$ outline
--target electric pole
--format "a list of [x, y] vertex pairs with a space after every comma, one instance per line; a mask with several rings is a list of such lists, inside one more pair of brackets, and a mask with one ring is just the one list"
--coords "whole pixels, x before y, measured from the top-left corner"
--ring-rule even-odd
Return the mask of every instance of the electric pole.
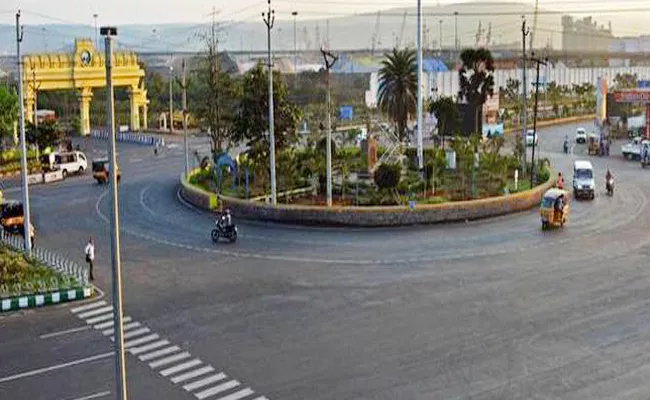
[[336, 61], [338, 57], [334, 55], [330, 52], [321, 48], [321, 52], [323, 56], [326, 68], [327, 92], [327, 124], [326, 163], [327, 195], [327, 206], [332, 207], [332, 154], [331, 143], [332, 139], [331, 128], [331, 87], [330, 70]]
[[100, 32], [105, 38], [106, 87], [107, 99], [107, 122], [109, 133], [109, 145], [110, 167], [113, 172], [109, 174], [111, 199], [111, 218], [110, 222], [111, 238], [111, 256], [113, 280], [112, 284], [113, 294], [114, 341], [115, 345], [116, 390], [118, 400], [127, 400], [127, 394], [123, 326], [122, 280], [121, 267], [119, 219], [117, 173], [118, 168], [117, 160], [114, 103], [114, 92], [112, 80], [112, 36], [117, 36], [117, 29], [113, 27], [101, 27]]
[[170, 122], [169, 131], [172, 134], [174, 129], [173, 126], [173, 73], [173, 67], [171, 64], [169, 67], [169, 115], [170, 113], [169, 124]]
[[189, 149], [187, 127], [188, 110], [187, 109], [187, 95], [186, 72], [186, 67], [185, 60], [183, 57], [182, 62], [182, 66], [181, 83], [180, 85], [182, 89], [182, 105], [183, 109], [182, 113], [183, 117], [183, 126], [184, 142], [185, 164], [185, 176], [189, 177], [190, 168], [189, 167]]
[[273, 27], [275, 17], [274, 12], [271, 8], [271, 0], [268, 0], [268, 9], [267, 13], [262, 13], [263, 20], [267, 28], [267, 49], [268, 65], [269, 87], [268, 112], [269, 131], [270, 155], [271, 200], [273, 205], [277, 205], [276, 188], [275, 152], [274, 125], [274, 113], [273, 90], [273, 64], [271, 48], [271, 31]]
[[536, 63], [536, 76], [535, 95], [534, 99], [533, 122], [533, 129], [534, 135], [533, 140], [531, 161], [532, 165], [531, 170], [531, 188], [535, 186], [537, 180], [535, 160], [535, 156], [536, 140], [538, 140], [538, 134], [536, 130], [538, 99], [539, 84], [540, 64], [545, 66], [549, 63], [545, 60], [534, 58], [534, 53], [532, 53], [531, 60]]
[[526, 28], [525, 18], [522, 23], [522, 44], [523, 48], [522, 59], [522, 109], [521, 113], [522, 127], [522, 140], [524, 148], [523, 157], [523, 165], [522, 172], [527, 171], [526, 158], [527, 148], [526, 150], [527, 122], [527, 77], [526, 54], [526, 38], [530, 33], [528, 28]]
[[422, 7], [421, 0], [417, 0], [417, 36], [416, 40], [417, 52], [417, 81], [416, 102], [417, 125], [416, 132], [417, 146], [418, 168], [421, 174], [424, 175], [423, 145], [422, 130], [422, 125], [423, 121], [422, 110], [423, 106], [422, 101], [422, 75], [423, 71], [422, 60]]
[[22, 193], [24, 220], [23, 226], [24, 244], [24, 251], [27, 256], [31, 258], [31, 244], [30, 229], [31, 223], [29, 197], [29, 190], [27, 178], [28, 174], [27, 151], [25, 129], [24, 102], [22, 65], [21, 50], [20, 45], [23, 39], [23, 28], [20, 24], [20, 10], [16, 15], [16, 29], [17, 51], [17, 71], [19, 79], [18, 85], [19, 97], [19, 123], [21, 147], [21, 164], [22, 186]]
[[454, 40], [455, 46], [454, 44], [456, 52], [458, 52], [459, 48], [458, 33], [458, 15], [459, 15], [458, 11], [454, 11], [455, 23], [455, 42]]

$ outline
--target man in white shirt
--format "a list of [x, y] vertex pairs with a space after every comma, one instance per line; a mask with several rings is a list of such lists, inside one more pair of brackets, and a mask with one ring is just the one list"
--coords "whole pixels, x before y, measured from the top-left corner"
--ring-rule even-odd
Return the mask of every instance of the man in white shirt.
[[87, 245], [85, 248], [86, 262], [88, 263], [89, 267], [89, 277], [92, 282], [94, 280], [93, 271], [93, 264], [95, 256], [95, 250], [93, 241], [92, 237], [90, 237]]

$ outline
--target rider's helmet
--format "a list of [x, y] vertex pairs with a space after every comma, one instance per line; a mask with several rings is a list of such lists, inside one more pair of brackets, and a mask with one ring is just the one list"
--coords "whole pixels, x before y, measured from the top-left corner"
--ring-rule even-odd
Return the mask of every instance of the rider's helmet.
[[225, 212], [226, 215], [230, 216], [231, 214], [231, 213], [230, 209], [226, 209]]

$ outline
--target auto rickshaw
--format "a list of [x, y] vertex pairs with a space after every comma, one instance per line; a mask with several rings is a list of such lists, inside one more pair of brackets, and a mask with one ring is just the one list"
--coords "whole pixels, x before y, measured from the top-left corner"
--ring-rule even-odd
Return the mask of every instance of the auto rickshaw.
[[[540, 214], [542, 225], [542, 229], [545, 230], [548, 228], [563, 227], [568, 219], [570, 208], [570, 197], [567, 191], [555, 188], [553, 188], [546, 191], [542, 199], [540, 210]], [[558, 208], [561, 201], [562, 207], [562, 212]]]
[[23, 207], [22, 203], [15, 201], [7, 201], [0, 204], [0, 225], [3, 229], [14, 233], [18, 232], [23, 229], [24, 219]]
[[590, 134], [587, 141], [588, 145], [588, 154], [591, 155], [599, 155], [600, 153], [600, 146], [599, 139], [600, 139], [599, 135], [593, 133], [591, 134]]
[[[106, 158], [99, 159], [93, 160], [92, 167], [93, 174], [93, 178], [100, 184], [108, 183], [110, 167], [110, 161]], [[117, 167], [117, 181], [119, 182], [121, 177], [121, 173]]]

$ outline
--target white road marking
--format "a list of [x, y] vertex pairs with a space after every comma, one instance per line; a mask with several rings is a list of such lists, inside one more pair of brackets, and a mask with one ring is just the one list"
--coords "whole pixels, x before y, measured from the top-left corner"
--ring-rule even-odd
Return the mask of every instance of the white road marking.
[[148, 364], [152, 368], [162, 367], [162, 366], [191, 357], [190, 353], [186, 352], [182, 352], [169, 357], [163, 358]]
[[[124, 333], [123, 337], [125, 340], [128, 339], [139, 336], [143, 334], [148, 333], [150, 332], [150, 328], [144, 327], [133, 331]], [[114, 340], [114, 337], [111, 337], [111, 340]]]
[[265, 396], [261, 396], [255, 399], [253, 400], [268, 400]]
[[[126, 331], [133, 328], [141, 326], [142, 325], [138, 322], [132, 322], [134, 323], [130, 323], [123, 326], [123, 329]], [[102, 334], [106, 336], [113, 335], [114, 331], [113, 327], [110, 328], [102, 331]]]
[[108, 314], [103, 315], [86, 320], [86, 323], [91, 325], [95, 324], [99, 322], [105, 321], [110, 319], [113, 318], [113, 314], [112, 313], [108, 313]]
[[71, 312], [76, 314], [76, 313], [84, 311], [103, 306], [107, 304], [106, 302], [102, 300], [102, 301], [95, 302], [82, 306], [76, 307], [71, 309]]
[[102, 391], [104, 392], [100, 392], [82, 397], [73, 399], [70, 400], [88, 400], [95, 399], [103, 397], [110, 395], [111, 392], [109, 391]]
[[212, 383], [220, 381], [226, 378], [227, 374], [222, 373], [211, 376], [183, 386], [186, 391], [192, 391], [199, 388], [206, 386]]
[[157, 334], [152, 334], [141, 338], [135, 339], [128, 341], [124, 344], [125, 348], [129, 348], [135, 346], [149, 342], [159, 339], [159, 335]]
[[196, 370], [180, 375], [171, 378], [172, 383], [176, 384], [193, 378], [201, 376], [214, 371], [214, 368], [211, 366], [205, 366], [207, 367], [200, 368]]
[[[99, 324], [93, 326], [94, 329], [98, 329], [99, 330], [107, 328], [113, 326], [114, 322], [113, 320]], [[126, 323], [131, 321], [131, 317], [129, 316], [123, 318], [123, 323]]]
[[195, 394], [198, 399], [201, 400], [207, 397], [212, 396], [230, 389], [238, 386], [241, 384], [235, 380], [230, 381], [226, 382], [217, 386], [210, 388]]
[[162, 341], [159, 341], [142, 346], [138, 347], [134, 347], [130, 349], [129, 350], [131, 354], [136, 355], [164, 346], [168, 345], [170, 341], [164, 340], [160, 340]]
[[246, 388], [239, 391], [226, 396], [219, 399], [217, 400], [239, 400], [255, 393], [252, 389], [248, 388]]
[[40, 339], [45, 339], [64, 335], [68, 334], [87, 330], [91, 329], [91, 327], [89, 326], [82, 326], [84, 327], [79, 327], [61, 331], [54, 332], [46, 334], [39, 336]]
[[0, 378], [0, 383], [11, 381], [23, 378], [37, 375], [52, 371], [98, 360], [111, 357], [115, 354], [112, 352], [108, 352], [68, 362], [47, 367], [29, 371], [5, 377]]
[[190, 368], [198, 365], [202, 363], [200, 359], [196, 359], [189, 361], [167, 369], [160, 371], [161, 376], [166, 376], [176, 374], [176, 373], [184, 371]]
[[112, 306], [106, 306], [79, 314], [78, 315], [79, 318], [84, 319], [103, 314], [108, 312], [112, 312], [113, 308]]
[[171, 346], [164, 349], [161, 349], [157, 351], [140, 356], [139, 359], [142, 361], [146, 361], [154, 359], [158, 357], [179, 351], [181, 349], [177, 346]]

